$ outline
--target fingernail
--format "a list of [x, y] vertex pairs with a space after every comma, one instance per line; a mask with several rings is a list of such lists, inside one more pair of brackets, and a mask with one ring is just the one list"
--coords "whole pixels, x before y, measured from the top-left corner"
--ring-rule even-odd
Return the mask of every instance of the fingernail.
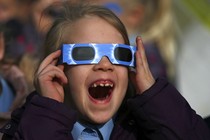
[[137, 38], [137, 42], [138, 41], [142, 42], [142, 40], [141, 36], [137, 36], [136, 40]]
[[137, 39], [140, 40], [142, 39], [141, 36], [137, 36]]

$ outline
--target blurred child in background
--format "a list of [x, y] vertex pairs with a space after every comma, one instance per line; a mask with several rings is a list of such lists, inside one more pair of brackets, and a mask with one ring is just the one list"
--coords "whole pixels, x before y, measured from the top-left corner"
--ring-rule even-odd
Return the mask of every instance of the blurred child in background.
[[[18, 108], [19, 107], [23, 104], [28, 93], [27, 82], [26, 84], [25, 76], [21, 70], [15, 65], [10, 63], [4, 56], [5, 47], [4, 38], [4, 30], [2, 30], [0, 33], [0, 81], [1, 88], [0, 97], [0, 126], [1, 126], [8, 121], [11, 117], [11, 112]], [[2, 29], [4, 29], [6, 28], [2, 27]]]

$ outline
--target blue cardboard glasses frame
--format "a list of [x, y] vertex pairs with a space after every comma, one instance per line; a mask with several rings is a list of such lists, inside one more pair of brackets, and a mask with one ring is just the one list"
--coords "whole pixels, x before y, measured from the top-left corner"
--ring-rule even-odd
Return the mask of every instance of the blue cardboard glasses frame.
[[114, 64], [126, 66], [131, 67], [135, 67], [135, 59], [134, 55], [136, 51], [136, 47], [123, 44], [102, 44], [88, 43], [86, 44], [64, 44], [61, 46], [62, 54], [61, 59], [61, 63], [65, 63], [69, 65], [73, 65], [92, 64], [98, 64], [99, 62], [104, 56], [108, 58], [111, 63]]

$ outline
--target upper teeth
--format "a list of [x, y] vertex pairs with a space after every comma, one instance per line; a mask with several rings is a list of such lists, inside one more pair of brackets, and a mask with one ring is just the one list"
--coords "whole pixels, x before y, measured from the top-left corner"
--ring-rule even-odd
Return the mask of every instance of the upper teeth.
[[106, 84], [102, 83], [98, 84], [95, 83], [91, 86], [94, 87], [100, 86], [103, 87], [113, 87], [113, 84], [105, 83]]

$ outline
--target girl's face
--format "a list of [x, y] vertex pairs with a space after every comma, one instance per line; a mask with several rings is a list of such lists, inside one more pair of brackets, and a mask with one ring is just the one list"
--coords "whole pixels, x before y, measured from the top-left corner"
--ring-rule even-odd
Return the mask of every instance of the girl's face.
[[[103, 123], [111, 119], [118, 109], [121, 104], [126, 92], [128, 83], [128, 70], [126, 67], [118, 65], [114, 65], [109, 61], [107, 57], [103, 57], [99, 63], [95, 65], [87, 65], [67, 66], [65, 72], [69, 82], [68, 84], [70, 88], [72, 99], [76, 107], [79, 112], [80, 119], [84, 119], [93, 123]], [[94, 16], [90, 16], [81, 19], [72, 24], [71, 25], [71, 30], [66, 35], [66, 37], [70, 43], [118, 43], [123, 44], [124, 42], [122, 35], [111, 25], [106, 21], [98, 17]]]

